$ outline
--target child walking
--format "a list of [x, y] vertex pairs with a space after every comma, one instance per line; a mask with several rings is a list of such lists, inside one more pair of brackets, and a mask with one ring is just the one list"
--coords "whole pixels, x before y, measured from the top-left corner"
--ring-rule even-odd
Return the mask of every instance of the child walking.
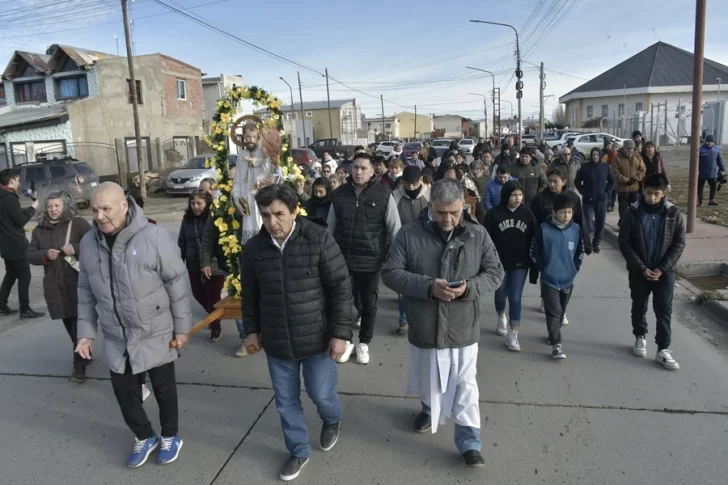
[[[500, 204], [492, 208], [485, 217], [484, 225], [495, 245], [506, 273], [501, 285], [495, 293], [495, 305], [498, 316], [496, 333], [501, 336], [506, 336], [505, 345], [510, 351], [520, 351], [520, 345], [518, 341], [522, 307], [522, 296], [530, 264], [529, 252], [537, 225], [536, 219], [530, 209], [523, 204], [524, 194], [522, 186], [516, 181], [508, 181], [502, 187]], [[510, 322], [505, 314], [506, 303], [508, 301]]]
[[685, 245], [685, 229], [680, 210], [666, 199], [668, 180], [663, 173], [646, 176], [643, 182], [643, 196], [625, 212], [620, 226], [619, 241], [620, 250], [627, 263], [632, 304], [631, 314], [633, 333], [636, 338], [632, 353], [638, 357], [645, 357], [647, 353], [645, 337], [648, 331], [646, 316], [649, 295], [653, 295], [653, 308], [657, 319], [656, 334], [657, 353], [655, 359], [667, 370], [679, 370], [679, 365], [671, 355], [671, 319], [675, 277], [675, 267], [681, 256]]
[[[211, 314], [214, 310], [214, 306], [221, 298], [221, 294], [224, 284], [224, 277], [220, 271], [212, 272], [205, 261], [206, 270], [202, 272], [203, 262], [203, 238], [209, 214], [209, 209], [212, 202], [212, 196], [209, 192], [202, 190], [197, 190], [190, 195], [187, 209], [183, 217], [178, 239], [178, 245], [181, 251], [181, 255], [186, 264], [189, 275], [191, 288], [194, 297], [206, 311]], [[219, 319], [210, 324], [210, 342], [217, 342], [221, 336], [221, 325]]]
[[561, 327], [567, 307], [573, 291], [574, 280], [583, 260], [584, 242], [579, 224], [573, 223], [574, 204], [573, 199], [566, 194], [559, 194], [553, 200], [553, 214], [537, 229], [531, 249], [531, 259], [541, 273], [541, 295], [543, 299], [550, 344], [552, 348], [552, 359], [566, 359], [561, 343]]

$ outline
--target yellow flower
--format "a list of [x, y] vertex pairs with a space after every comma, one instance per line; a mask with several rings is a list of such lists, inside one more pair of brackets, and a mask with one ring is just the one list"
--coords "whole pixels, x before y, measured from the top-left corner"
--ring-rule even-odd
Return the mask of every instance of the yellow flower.
[[308, 216], [307, 211], [301, 206], [299, 206], [299, 209], [298, 214], [304, 217], [307, 216]]
[[271, 101], [269, 101], [268, 106], [272, 109], [278, 109], [280, 108], [280, 104], [275, 100]]
[[227, 211], [229, 215], [233, 215], [235, 212], [235, 208], [231, 206], [232, 207], [229, 207]]
[[262, 94], [260, 90], [256, 92], [255, 97], [258, 101], [259, 100], [262, 98]]
[[289, 156], [287, 159], [288, 164], [289, 163], [292, 163], [293, 162], [293, 158]]
[[289, 172], [288, 167], [284, 166], [281, 169], [282, 175], [285, 177], [287, 177]]
[[232, 223], [232, 229], [236, 231], [240, 229], [240, 224], [237, 220], [233, 220]]
[[281, 130], [280, 129], [279, 134], [281, 137], [286, 135], [286, 131], [285, 130]]
[[297, 165], [293, 165], [290, 170], [290, 172], [295, 173], [293, 174], [299, 175], [301, 174], [301, 170]]
[[288, 144], [284, 144], [286, 143], [282, 144], [282, 147], [281, 147], [283, 151], [287, 151], [289, 147]]
[[217, 135], [219, 135], [223, 133], [223, 131], [219, 126], [215, 128], [214, 133]]
[[[213, 201], [213, 205], [215, 209], [219, 209], [220, 205], [219, 201], [217, 199]], [[216, 225], [218, 224], [216, 223], [215, 223]]]
[[276, 114], [274, 116], [273, 114], [273, 119], [277, 121], [280, 119], [280, 116]]
[[222, 204], [228, 200], [227, 196], [223, 195], [220, 195], [218, 199]]

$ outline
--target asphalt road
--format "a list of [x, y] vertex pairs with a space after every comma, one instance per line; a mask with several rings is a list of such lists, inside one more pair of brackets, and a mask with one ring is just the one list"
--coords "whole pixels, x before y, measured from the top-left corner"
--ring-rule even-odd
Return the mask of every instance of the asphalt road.
[[[537, 312], [537, 287], [527, 284], [521, 335], [522, 353], [508, 353], [494, 331], [496, 321], [490, 296], [483, 321], [478, 363], [485, 470], [465, 469], [452, 441], [452, 423], [442, 427], [436, 435], [414, 433], [411, 426], [419, 405], [417, 399], [404, 398], [408, 361], [406, 339], [391, 334], [397, 324], [397, 296], [382, 287], [378, 324], [369, 365], [340, 364], [339, 385], [344, 411], [341, 439], [331, 452], [320, 452], [316, 443], [321, 424], [308, 398], [303, 396], [313, 447], [312, 459], [296, 482], [304, 484], [451, 484], [455, 483], [530, 484], [726, 484], [725, 446], [728, 434], [727, 348], [715, 345], [712, 333], [725, 331], [706, 323], [707, 315], [688, 301], [685, 289], [676, 288], [673, 329], [674, 354], [682, 370], [668, 373], [652, 360], [655, 350], [650, 333], [648, 359], [633, 358], [626, 271], [617, 250], [605, 248], [601, 254], [587, 257], [567, 314], [571, 323], [564, 331], [565, 362], [551, 361], [543, 316]], [[123, 467], [133, 439], [122, 420], [102, 361], [96, 361], [89, 368], [90, 379], [82, 387], [66, 382], [71, 368], [71, 346], [60, 322], [45, 320], [21, 323], [0, 319], [0, 485], [132, 485], [156, 483], [233, 485], [278, 483], [279, 468], [287, 458], [264, 355], [237, 359], [232, 356], [238, 341], [233, 321], [224, 321], [224, 337], [215, 345], [208, 342], [204, 331], [194, 337], [177, 364], [180, 401], [180, 433], [186, 443], [177, 462], [162, 468], [150, 461], [138, 471]], [[39, 269], [35, 267], [32, 299], [38, 308], [43, 307]], [[152, 397], [144, 404], [157, 430], [157, 405]], [[175, 236], [178, 220], [159, 220]], [[195, 317], [203, 318], [203, 310], [194, 303]]]

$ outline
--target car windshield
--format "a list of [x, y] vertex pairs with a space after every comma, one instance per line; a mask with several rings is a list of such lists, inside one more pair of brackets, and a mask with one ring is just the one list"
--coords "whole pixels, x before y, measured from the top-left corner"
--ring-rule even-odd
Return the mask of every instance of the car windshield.
[[437, 140], [433, 142], [433, 146], [449, 146], [450, 142], [449, 140]]
[[204, 164], [205, 164], [206, 157], [195, 157], [190, 160], [182, 167], [180, 168], [187, 169], [201, 169], [205, 168]]
[[418, 142], [416, 143], [408, 143], [404, 145], [404, 149], [407, 150], [417, 149], [421, 148], [422, 145]]

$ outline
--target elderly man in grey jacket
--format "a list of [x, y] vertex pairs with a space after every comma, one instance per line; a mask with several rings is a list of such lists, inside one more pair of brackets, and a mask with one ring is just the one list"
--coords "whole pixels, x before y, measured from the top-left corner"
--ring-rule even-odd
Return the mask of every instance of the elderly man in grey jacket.
[[406, 312], [409, 318], [410, 374], [407, 395], [420, 395], [422, 410], [415, 420], [414, 427], [417, 432], [436, 432], [439, 424], [445, 424], [451, 416], [455, 422], [455, 442], [468, 467], [483, 467], [484, 460], [480, 452], [480, 419], [476, 373], [481, 307], [487, 295], [494, 292], [501, 284], [504, 274], [496, 249], [486, 231], [464, 209], [464, 194], [462, 186], [457, 180], [443, 179], [435, 184], [431, 192], [429, 206], [417, 220], [403, 227], [395, 238], [382, 271], [382, 279], [386, 286], [403, 295]]
[[[186, 268], [170, 236], [165, 229], [150, 223], [131, 197], [126, 197], [120, 186], [108, 182], [100, 185], [92, 197], [91, 204], [94, 214], [93, 228], [81, 240], [78, 298], [77, 353], [90, 360], [92, 347], [100, 329], [104, 337], [103, 358], [110, 369], [112, 386], [124, 419], [135, 436], [135, 444], [126, 464], [133, 468], [143, 465], [153, 450], [159, 447], [158, 463], [165, 464], [176, 460], [183, 443], [178, 434], [178, 406], [174, 362], [178, 355], [171, 342], [178, 348], [186, 344], [191, 326], [190, 289]], [[142, 406], [142, 386], [147, 372], [160, 410], [161, 437], [157, 437]]]

